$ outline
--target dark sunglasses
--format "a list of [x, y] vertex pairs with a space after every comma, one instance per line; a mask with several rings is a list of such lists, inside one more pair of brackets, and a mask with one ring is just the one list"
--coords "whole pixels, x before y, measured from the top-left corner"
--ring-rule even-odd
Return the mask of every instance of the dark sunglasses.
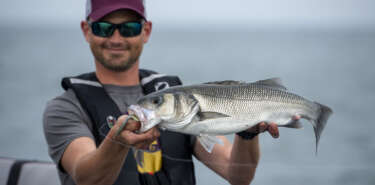
[[142, 31], [142, 29], [144, 21], [133, 21], [129, 22], [125, 22], [120, 24], [114, 24], [107, 22], [95, 22], [89, 23], [92, 29], [93, 34], [100, 37], [111, 37], [116, 29], [118, 29], [120, 34], [124, 37], [131, 37], [138, 36]]

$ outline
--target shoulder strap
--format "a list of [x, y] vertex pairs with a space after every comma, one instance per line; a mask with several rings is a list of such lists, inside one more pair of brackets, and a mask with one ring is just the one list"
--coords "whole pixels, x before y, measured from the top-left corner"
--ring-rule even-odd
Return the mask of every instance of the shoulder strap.
[[64, 78], [62, 81], [62, 85], [65, 90], [71, 88], [75, 93], [80, 103], [83, 108], [87, 112], [93, 123], [94, 134], [96, 142], [98, 146], [105, 137], [109, 130], [109, 128], [102, 125], [106, 125], [106, 116], [110, 115], [116, 117], [120, 116], [121, 113], [114, 101], [111, 99], [97, 79], [96, 75], [92, 72], [75, 77], [71, 78]]
[[164, 74], [160, 74], [150, 70], [146, 70], [142, 69], [140, 71], [140, 79], [144, 94], [148, 94], [157, 91], [170, 87], [180, 85], [182, 84], [181, 80], [176, 76], [172, 76]]

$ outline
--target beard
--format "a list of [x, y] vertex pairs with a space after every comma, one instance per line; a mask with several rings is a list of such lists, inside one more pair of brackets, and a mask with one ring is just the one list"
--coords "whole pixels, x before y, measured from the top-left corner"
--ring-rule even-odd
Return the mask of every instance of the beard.
[[[104, 43], [98, 46], [90, 46], [93, 54], [97, 62], [98, 62], [107, 69], [116, 72], [122, 72], [126, 71], [132, 67], [138, 60], [141, 52], [142, 50], [142, 46], [136, 45], [132, 47], [127, 45], [119, 44], [112, 44]], [[109, 53], [104, 53], [106, 49], [119, 49], [124, 50], [124, 53], [119, 54]]]
[[[130, 58], [127, 60], [123, 60], [118, 63], [116, 63], [103, 59], [98, 59], [97, 57], [97, 61], [107, 69], [116, 72], [123, 72], [128, 70], [129, 69], [137, 62], [138, 58]], [[110, 57], [116, 59], [116, 55], [113, 55]]]

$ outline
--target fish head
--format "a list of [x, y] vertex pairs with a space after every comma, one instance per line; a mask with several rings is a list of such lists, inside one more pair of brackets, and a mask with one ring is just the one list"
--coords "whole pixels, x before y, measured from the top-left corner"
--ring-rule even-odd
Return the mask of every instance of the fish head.
[[181, 92], [175, 92], [171, 93], [169, 92], [167, 93], [156, 93], [145, 96], [139, 99], [136, 106], [140, 111], [135, 114], [145, 117], [144, 121], [154, 126], [160, 123], [163, 127], [167, 127], [174, 124], [175, 125], [181, 123], [189, 123], [199, 110], [199, 105], [197, 100], [191, 95]]
[[138, 100], [137, 105], [141, 107], [146, 110], [153, 112], [155, 115], [155, 117], [160, 118], [160, 122], [162, 120], [167, 120], [174, 115], [174, 110], [175, 100], [173, 94], [168, 93], [162, 94], [153, 94], [146, 96], [143, 97]]

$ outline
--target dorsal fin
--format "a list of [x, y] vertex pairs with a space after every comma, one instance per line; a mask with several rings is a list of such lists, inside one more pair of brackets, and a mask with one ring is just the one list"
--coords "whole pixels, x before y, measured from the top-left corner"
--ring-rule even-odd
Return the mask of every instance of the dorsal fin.
[[205, 84], [220, 85], [237, 85], [246, 84], [246, 82], [238, 81], [230, 80], [227, 80], [223, 81], [216, 81], [203, 83]]
[[263, 85], [272, 87], [283, 90], [287, 90], [287, 89], [282, 83], [280, 78], [269, 78], [271, 79], [261, 80], [253, 83], [256, 84]]

